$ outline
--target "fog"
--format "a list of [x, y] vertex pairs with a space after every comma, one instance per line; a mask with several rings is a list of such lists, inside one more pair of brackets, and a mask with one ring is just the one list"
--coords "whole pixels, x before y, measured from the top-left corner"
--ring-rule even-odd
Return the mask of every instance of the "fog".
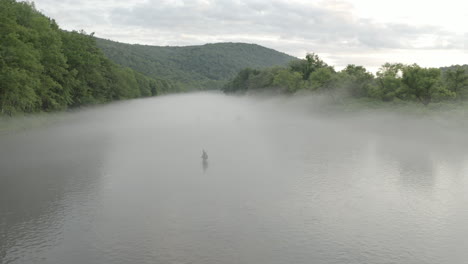
[[[233, 263], [465, 263], [468, 258], [465, 245], [468, 228], [468, 148], [466, 122], [462, 115], [449, 118], [445, 115], [410, 115], [395, 111], [343, 111], [331, 108], [328, 98], [315, 96], [227, 96], [220, 93], [192, 93], [121, 102], [65, 114], [63, 119], [49, 125], [0, 135], [0, 263], [193, 263], [198, 264]], [[202, 162], [202, 149], [206, 150], [209, 160]]]

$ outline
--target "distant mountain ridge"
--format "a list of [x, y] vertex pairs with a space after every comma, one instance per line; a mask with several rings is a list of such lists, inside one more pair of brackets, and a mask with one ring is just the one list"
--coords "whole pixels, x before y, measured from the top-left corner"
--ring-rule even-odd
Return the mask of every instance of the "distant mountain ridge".
[[220, 43], [191, 46], [154, 46], [134, 44], [126, 44], [104, 39], [96, 38], [97, 43], [107, 57], [116, 63], [133, 69], [150, 77], [166, 79], [177, 83], [188, 88], [202, 89], [209, 88], [219, 88], [238, 73], [241, 69], [248, 68], [255, 68], [260, 69], [277, 66], [283, 66], [298, 58], [256, 44], [236, 43]]

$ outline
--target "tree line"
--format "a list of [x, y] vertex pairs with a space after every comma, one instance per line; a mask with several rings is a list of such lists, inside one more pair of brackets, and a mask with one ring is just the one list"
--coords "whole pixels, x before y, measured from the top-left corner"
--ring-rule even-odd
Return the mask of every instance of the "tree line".
[[468, 72], [466, 66], [453, 66], [446, 68], [425, 68], [415, 64], [407, 65], [399, 63], [387, 63], [382, 66], [375, 75], [367, 71], [363, 66], [349, 65], [340, 71], [336, 71], [333, 67], [328, 65], [314, 53], [307, 55], [305, 59], [292, 61], [287, 67], [278, 67], [262, 70], [247, 68], [240, 71], [223, 89], [226, 93], [241, 92], [258, 89], [276, 89], [288, 93], [294, 93], [300, 90], [308, 90], [333, 96], [348, 96], [356, 98], [370, 98], [386, 102], [393, 101], [412, 101], [427, 105], [432, 102], [451, 101], [462, 101], [468, 99]]
[[113, 41], [101, 39], [97, 39], [97, 44], [108, 58], [120, 65], [132, 68], [150, 77], [154, 77], [161, 76], [178, 84], [186, 90], [196, 90], [219, 89], [228, 82], [227, 81], [236, 75], [238, 71], [246, 67], [258, 68], [262, 68], [287, 65], [290, 61], [296, 58], [277, 51], [253, 44], [237, 43], [221, 43], [179, 47], [169, 46], [155, 46], [121, 43]]
[[117, 100], [158, 95], [162, 93], [177, 91], [178, 87], [169, 81], [148, 77], [131, 69], [120, 66], [107, 59], [97, 46], [93, 34], [87, 34], [83, 31], [76, 31], [68, 32], [60, 29], [56, 22], [37, 11], [32, 3], [9, 0], [0, 0], [0, 113], [6, 115], [11, 115], [20, 112], [54, 111], [91, 104], [102, 103]]

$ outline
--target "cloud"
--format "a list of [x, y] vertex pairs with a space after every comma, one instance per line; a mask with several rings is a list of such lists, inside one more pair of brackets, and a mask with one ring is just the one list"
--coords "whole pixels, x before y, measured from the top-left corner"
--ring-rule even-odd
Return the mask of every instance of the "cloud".
[[[408, 24], [396, 22], [379, 22], [374, 19], [358, 17], [350, 1], [330, 0], [326, 1], [286, 0], [144, 0], [134, 1], [112, 0], [96, 1], [88, 0], [64, 1], [54, 4], [54, 0], [36, 0], [37, 6], [43, 6], [46, 13], [54, 17], [69, 30], [72, 25], [89, 32], [96, 31], [95, 35], [125, 42], [158, 45], [185, 45], [227, 41], [257, 43], [300, 57], [304, 56], [306, 52], [315, 52], [327, 57], [339, 66], [343, 66], [347, 59], [339, 59], [338, 55], [354, 57], [358, 54], [380, 54], [397, 50], [453, 50], [461, 50], [465, 48], [468, 37], [464, 34], [455, 34], [437, 26], [426, 24]], [[374, 64], [375, 59], [369, 58], [369, 63]]]
[[176, 1], [159, 3], [153, 0], [130, 8], [113, 8], [110, 13], [110, 19], [113, 24], [124, 26], [132, 26], [140, 28], [156, 29], [162, 32], [175, 32], [192, 35], [196, 34], [217, 36], [221, 38], [231, 35], [250, 35], [254, 40], [256, 36], [266, 36], [279, 39], [302, 39], [312, 44], [326, 46], [328, 50], [359, 47], [376, 49], [395, 48], [413, 48], [412, 41], [428, 34], [433, 34], [445, 35], [446, 33], [432, 26], [413, 26], [401, 24], [380, 24], [368, 19], [355, 18], [346, 3], [337, 1], [330, 2], [326, 5], [303, 2], [292, 3], [284, 0], [262, 1], [228, 1], [224, 0], [210, 1], [197, 0], [195, 1]]

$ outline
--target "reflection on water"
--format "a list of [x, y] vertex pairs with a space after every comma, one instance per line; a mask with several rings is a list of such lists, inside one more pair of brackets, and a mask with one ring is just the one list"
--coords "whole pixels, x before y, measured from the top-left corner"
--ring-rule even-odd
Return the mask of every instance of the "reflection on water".
[[59, 246], [63, 240], [64, 228], [67, 211], [76, 205], [67, 204], [67, 200], [73, 199], [75, 203], [85, 200], [91, 195], [99, 178], [106, 138], [97, 133], [90, 135], [78, 135], [70, 128], [56, 127], [38, 131], [34, 133], [22, 132], [17, 136], [8, 135], [0, 139], [0, 168], [2, 168], [0, 179], [0, 220], [0, 255], [1, 263], [24, 263], [40, 261], [34, 253], [50, 249]]
[[[464, 248], [468, 217], [468, 154], [463, 133], [447, 135], [445, 129], [437, 129], [432, 123], [389, 116], [323, 116], [300, 110], [300, 103], [294, 102], [294, 111], [287, 103], [294, 99], [260, 100], [201, 93], [132, 101], [104, 107], [78, 114], [74, 120], [52, 127], [0, 137], [0, 263], [234, 263], [464, 263], [468, 256]], [[200, 168], [200, 144], [216, 154], [210, 162], [202, 159]], [[404, 124], [405, 130], [399, 129], [399, 124]]]
[[397, 139], [384, 139], [380, 141], [380, 155], [382, 155], [388, 160], [387, 163], [393, 163], [397, 170], [399, 175], [399, 182], [404, 186], [421, 189], [429, 189], [434, 186], [436, 179], [435, 171], [434, 170], [438, 160], [432, 157], [438, 154], [430, 147], [430, 142], [427, 146], [424, 142], [407, 142], [402, 145], [394, 141]]
[[208, 168], [208, 161], [204, 159], [203, 158], [202, 163], [203, 170], [205, 173]]

